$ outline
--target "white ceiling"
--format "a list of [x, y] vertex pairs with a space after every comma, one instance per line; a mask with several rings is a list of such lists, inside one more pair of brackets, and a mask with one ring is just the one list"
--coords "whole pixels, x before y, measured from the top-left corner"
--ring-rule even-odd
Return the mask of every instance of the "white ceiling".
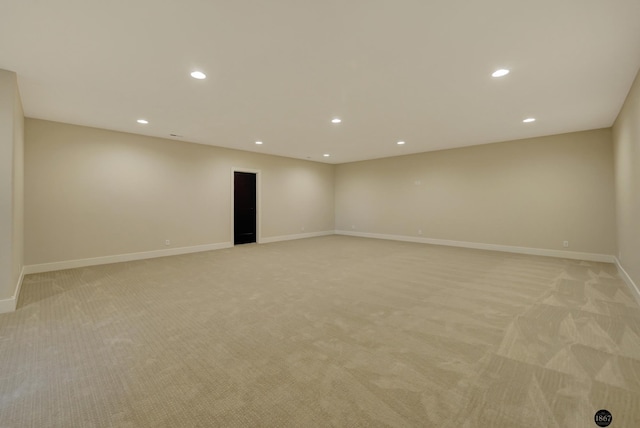
[[[170, 133], [183, 135], [180, 140], [332, 163], [338, 163], [612, 126], [640, 64], [640, 0], [271, 0], [0, 0], [0, 68], [17, 72], [25, 114], [30, 117], [168, 138]], [[490, 73], [504, 66], [512, 72], [503, 79], [491, 78]], [[209, 76], [202, 82], [188, 76], [196, 68]], [[522, 118], [536, 116], [535, 123], [522, 124]], [[150, 120], [148, 126], [135, 123], [138, 117]], [[337, 126], [330, 122], [334, 116], [344, 120]]]

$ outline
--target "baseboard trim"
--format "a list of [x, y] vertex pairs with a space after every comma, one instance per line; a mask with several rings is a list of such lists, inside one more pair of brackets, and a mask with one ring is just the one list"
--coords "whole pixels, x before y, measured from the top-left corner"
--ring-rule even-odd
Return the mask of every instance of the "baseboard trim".
[[545, 249], [528, 247], [523, 247], [481, 243], [438, 239], [430, 238], [395, 235], [336, 230], [335, 234], [342, 235], [370, 238], [402, 241], [438, 245], [458, 247], [514, 253], [580, 260], [611, 263], [615, 263], [615, 257], [612, 255]]
[[0, 314], [5, 313], [13, 312], [16, 310], [18, 298], [19, 296], [25, 273], [25, 267], [23, 266], [20, 273], [18, 281], [16, 285], [15, 291], [13, 296], [9, 298], [0, 300]]
[[[234, 247], [232, 242], [222, 242], [224, 243], [206, 244], [202, 245], [132, 253], [64, 261], [23, 266], [23, 274], [29, 274], [49, 272], [91, 266], [123, 262], [140, 260], [199, 252], [216, 250]], [[291, 235], [285, 235], [260, 239], [260, 243], [267, 243], [307, 238], [330, 235], [334, 234], [334, 231], [322, 231]]]
[[221, 249], [230, 248], [234, 245], [228, 241], [222, 243], [208, 244], [151, 251], [90, 258], [65, 261], [30, 265], [24, 266], [24, 274], [30, 274], [48, 272], [83, 267], [107, 264], [148, 259], [192, 253], [216, 250]]
[[333, 230], [331, 231], [326, 231], [303, 233], [299, 234], [285, 235], [278, 236], [266, 238], [261, 238], [260, 241], [261, 244], [266, 243], [271, 243], [276, 242], [293, 240], [331, 235], [336, 234]]
[[[339, 230], [276, 236], [261, 239], [260, 243], [269, 243], [308, 238], [332, 235], [342, 235], [367, 238], [391, 240], [457, 247], [513, 253], [609, 263], [615, 263], [622, 278], [628, 284], [636, 298], [640, 303], [640, 290], [623, 268], [617, 258], [612, 255], [523, 247], [429, 238]], [[233, 247], [233, 243], [229, 242], [218, 243], [142, 252], [73, 260], [39, 264], [27, 265], [22, 268], [15, 295], [11, 298], [0, 300], [0, 313], [15, 311], [18, 298], [24, 275], [29, 274], [49, 272], [91, 266], [155, 258], [222, 249]]]
[[627, 285], [631, 291], [635, 298], [640, 305], [640, 287], [638, 287], [623, 267], [617, 257], [615, 257], [615, 264], [617, 268], [619, 274]]
[[16, 308], [16, 304], [17, 300], [14, 296], [10, 298], [0, 300], [0, 314], [14, 312]]

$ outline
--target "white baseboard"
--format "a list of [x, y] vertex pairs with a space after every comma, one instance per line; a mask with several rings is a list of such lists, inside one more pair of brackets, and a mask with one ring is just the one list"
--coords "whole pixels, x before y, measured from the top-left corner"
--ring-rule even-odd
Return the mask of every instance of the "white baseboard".
[[9, 298], [0, 300], [0, 314], [5, 313], [12, 312], [16, 310], [18, 297], [20, 292], [21, 287], [25, 273], [25, 269], [24, 266], [21, 270], [19, 278], [16, 286], [15, 291], [13, 296]]
[[552, 257], [600, 262], [614, 263], [615, 259], [613, 255], [590, 253], [523, 247], [502, 245], [438, 239], [408, 236], [358, 232], [350, 231], [336, 230], [335, 233], [339, 235], [344, 235], [369, 238], [392, 240], [449, 246], [487, 250], [523, 254], [535, 255]]
[[[47, 272], [91, 266], [123, 262], [192, 253], [215, 250], [234, 247], [232, 242], [224, 242], [222, 243], [208, 244], [143, 252], [122, 254], [90, 258], [47, 263], [30, 265], [23, 267], [23, 274], [30, 274]], [[279, 236], [260, 239], [260, 243], [266, 243], [297, 239], [307, 238], [334, 234], [334, 231], [323, 231], [300, 234]]]
[[14, 296], [10, 298], [0, 300], [0, 314], [4, 313], [15, 312], [17, 300]]
[[305, 233], [289, 235], [284, 235], [266, 238], [261, 238], [259, 243], [269, 243], [307, 238], [325, 236], [332, 235], [336, 232], [332, 231], [325, 231]]
[[208, 244], [151, 251], [90, 258], [31, 265], [24, 266], [24, 273], [28, 274], [48, 272], [83, 267], [131, 261], [184, 254], [230, 248], [234, 245], [229, 242]]
[[622, 266], [620, 262], [616, 256], [615, 263], [618, 270], [619, 274], [628, 286], [629, 287], [637, 302], [640, 304], [640, 288], [635, 283], [629, 275]]
[[[359, 237], [392, 240], [486, 250], [553, 257], [600, 262], [615, 263], [622, 277], [640, 302], [640, 290], [622, 267], [617, 259], [613, 255], [533, 248], [448, 240], [397, 235], [336, 230], [277, 236], [261, 239], [259, 243], [269, 243], [331, 235], [335, 234]], [[0, 313], [11, 312], [15, 310], [24, 275], [28, 274], [48, 272], [90, 266], [124, 262], [222, 249], [233, 247], [233, 243], [229, 242], [159, 250], [82, 259], [23, 266], [16, 290], [16, 294], [11, 298], [0, 300]]]

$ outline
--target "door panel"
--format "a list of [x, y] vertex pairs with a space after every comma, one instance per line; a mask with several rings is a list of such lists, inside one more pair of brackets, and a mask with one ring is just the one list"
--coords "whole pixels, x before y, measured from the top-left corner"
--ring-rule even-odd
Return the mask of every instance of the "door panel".
[[256, 174], [243, 172], [234, 172], [234, 245], [256, 242]]

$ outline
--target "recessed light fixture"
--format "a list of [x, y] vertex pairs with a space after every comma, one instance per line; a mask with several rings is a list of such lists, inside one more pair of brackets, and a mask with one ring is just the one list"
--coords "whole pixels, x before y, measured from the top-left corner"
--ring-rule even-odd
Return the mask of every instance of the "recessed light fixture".
[[206, 78], [206, 76], [203, 72], [199, 71], [194, 71], [190, 73], [191, 77], [201, 80]]
[[264, 143], [261, 141], [255, 141], [255, 144], [257, 145], [261, 145]]
[[149, 123], [148, 120], [144, 119], [139, 119], [138, 118], [137, 123], [142, 124], [147, 124]]
[[341, 123], [341, 119], [339, 118], [334, 118], [330, 121], [335, 124]]
[[524, 118], [523, 123], [528, 123], [535, 122], [536, 120], [535, 118], [531, 117], [525, 119]]
[[330, 155], [331, 154], [326, 154], [326, 153], [322, 155], [325, 157], [329, 157]]
[[405, 141], [399, 141], [398, 140], [397, 145], [404, 145], [405, 143]]
[[510, 70], [506, 69], [498, 69], [492, 73], [492, 77], [503, 77], [510, 73]]

